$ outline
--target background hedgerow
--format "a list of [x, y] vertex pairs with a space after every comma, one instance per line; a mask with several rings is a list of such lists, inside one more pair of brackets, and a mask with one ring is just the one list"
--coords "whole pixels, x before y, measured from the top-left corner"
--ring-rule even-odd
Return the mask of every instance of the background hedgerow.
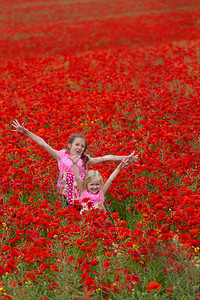
[[[200, 250], [199, 221], [199, 167], [200, 147], [199, 128], [200, 122], [199, 87], [200, 47], [199, 36], [200, 16], [197, 1], [140, 1], [53, 1], [39, 2], [8, 0], [2, 9], [0, 31], [1, 48], [0, 53], [1, 120], [0, 171], [2, 182], [1, 186], [0, 209], [0, 299], [112, 299], [177, 299], [200, 300], [199, 281]], [[106, 212], [88, 212], [82, 217], [74, 208], [66, 208], [59, 199], [56, 190], [58, 171], [56, 164], [45, 151], [23, 136], [12, 131], [11, 124], [14, 117], [25, 123], [26, 127], [41, 137], [57, 150], [65, 148], [70, 135], [79, 132], [87, 137], [89, 154], [94, 157], [108, 154], [129, 155], [134, 149], [139, 156], [138, 163], [123, 169], [110, 188], [106, 197]], [[105, 181], [116, 167], [115, 162], [97, 166]]]

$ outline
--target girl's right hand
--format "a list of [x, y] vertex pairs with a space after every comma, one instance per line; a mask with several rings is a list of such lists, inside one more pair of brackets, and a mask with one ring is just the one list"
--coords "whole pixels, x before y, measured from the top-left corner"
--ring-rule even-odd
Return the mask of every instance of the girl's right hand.
[[15, 119], [14, 118], [12, 125], [12, 126], [16, 129], [12, 131], [17, 131], [23, 133], [25, 133], [24, 123], [23, 122], [21, 126], [18, 121]]

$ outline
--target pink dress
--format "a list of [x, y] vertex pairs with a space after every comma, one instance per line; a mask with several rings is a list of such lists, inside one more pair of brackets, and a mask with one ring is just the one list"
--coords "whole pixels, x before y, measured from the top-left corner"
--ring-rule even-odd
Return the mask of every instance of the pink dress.
[[85, 190], [81, 195], [80, 201], [82, 206], [81, 213], [86, 210], [93, 209], [103, 209], [105, 212], [106, 210], [103, 204], [104, 202], [104, 196], [102, 192], [100, 190], [97, 194], [93, 194]]
[[[73, 201], [76, 200], [80, 200], [80, 196], [81, 196], [79, 191], [77, 185], [74, 175], [73, 168], [73, 163], [69, 157], [70, 156], [68, 152], [64, 149], [63, 149], [59, 151], [60, 155], [60, 159], [58, 162], [59, 173], [59, 177], [57, 185], [58, 192], [62, 195], [64, 195], [64, 197], [68, 203], [69, 204], [71, 205], [78, 204]], [[82, 178], [84, 177], [87, 171], [84, 166], [84, 163], [82, 159], [79, 159], [77, 164], [80, 176]], [[89, 154], [87, 156], [90, 158]]]

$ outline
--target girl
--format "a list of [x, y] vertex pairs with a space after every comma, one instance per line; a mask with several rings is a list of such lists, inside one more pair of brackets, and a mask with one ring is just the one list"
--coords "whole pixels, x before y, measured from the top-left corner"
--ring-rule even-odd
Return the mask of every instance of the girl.
[[100, 157], [92, 158], [88, 155], [85, 152], [87, 148], [87, 144], [86, 139], [83, 135], [79, 134], [75, 134], [70, 137], [68, 141], [68, 146], [67, 150], [63, 149], [59, 151], [54, 149], [49, 145], [40, 137], [34, 134], [24, 127], [24, 122], [21, 126], [16, 119], [14, 119], [12, 125], [16, 130], [13, 130], [24, 134], [30, 138], [40, 146], [46, 151], [54, 158], [58, 161], [59, 177], [57, 187], [59, 193], [65, 201], [67, 205], [73, 205], [75, 204], [74, 200], [80, 199], [80, 193], [78, 190], [76, 181], [74, 175], [73, 167], [73, 163], [70, 157], [75, 156], [79, 156], [79, 159], [77, 163], [79, 173], [81, 178], [83, 178], [87, 171], [88, 165], [94, 165], [108, 161], [118, 161], [127, 158], [131, 162], [137, 161], [139, 155], [134, 155], [134, 151], [130, 156], [124, 156], [108, 155]]
[[122, 167], [123, 167], [128, 163], [128, 159], [123, 159], [114, 171], [110, 176], [104, 185], [103, 184], [102, 178], [99, 172], [98, 171], [92, 170], [88, 171], [84, 177], [84, 178], [83, 182], [82, 180], [79, 173], [77, 163], [80, 157], [75, 156], [77, 157], [71, 157], [73, 164], [74, 175], [77, 183], [78, 188], [81, 194], [80, 201], [82, 206], [81, 213], [85, 210], [89, 210], [90, 208], [95, 209], [102, 209], [106, 211], [103, 202], [104, 204], [104, 196], [110, 186], [120, 171]]

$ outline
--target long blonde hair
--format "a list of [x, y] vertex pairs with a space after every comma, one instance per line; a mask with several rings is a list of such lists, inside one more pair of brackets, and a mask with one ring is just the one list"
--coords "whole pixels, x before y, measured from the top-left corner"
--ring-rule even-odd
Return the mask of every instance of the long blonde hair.
[[99, 178], [101, 187], [103, 184], [103, 180], [101, 174], [96, 170], [89, 170], [84, 177], [83, 182], [84, 191], [87, 187], [87, 184], [92, 180], [96, 178]]

